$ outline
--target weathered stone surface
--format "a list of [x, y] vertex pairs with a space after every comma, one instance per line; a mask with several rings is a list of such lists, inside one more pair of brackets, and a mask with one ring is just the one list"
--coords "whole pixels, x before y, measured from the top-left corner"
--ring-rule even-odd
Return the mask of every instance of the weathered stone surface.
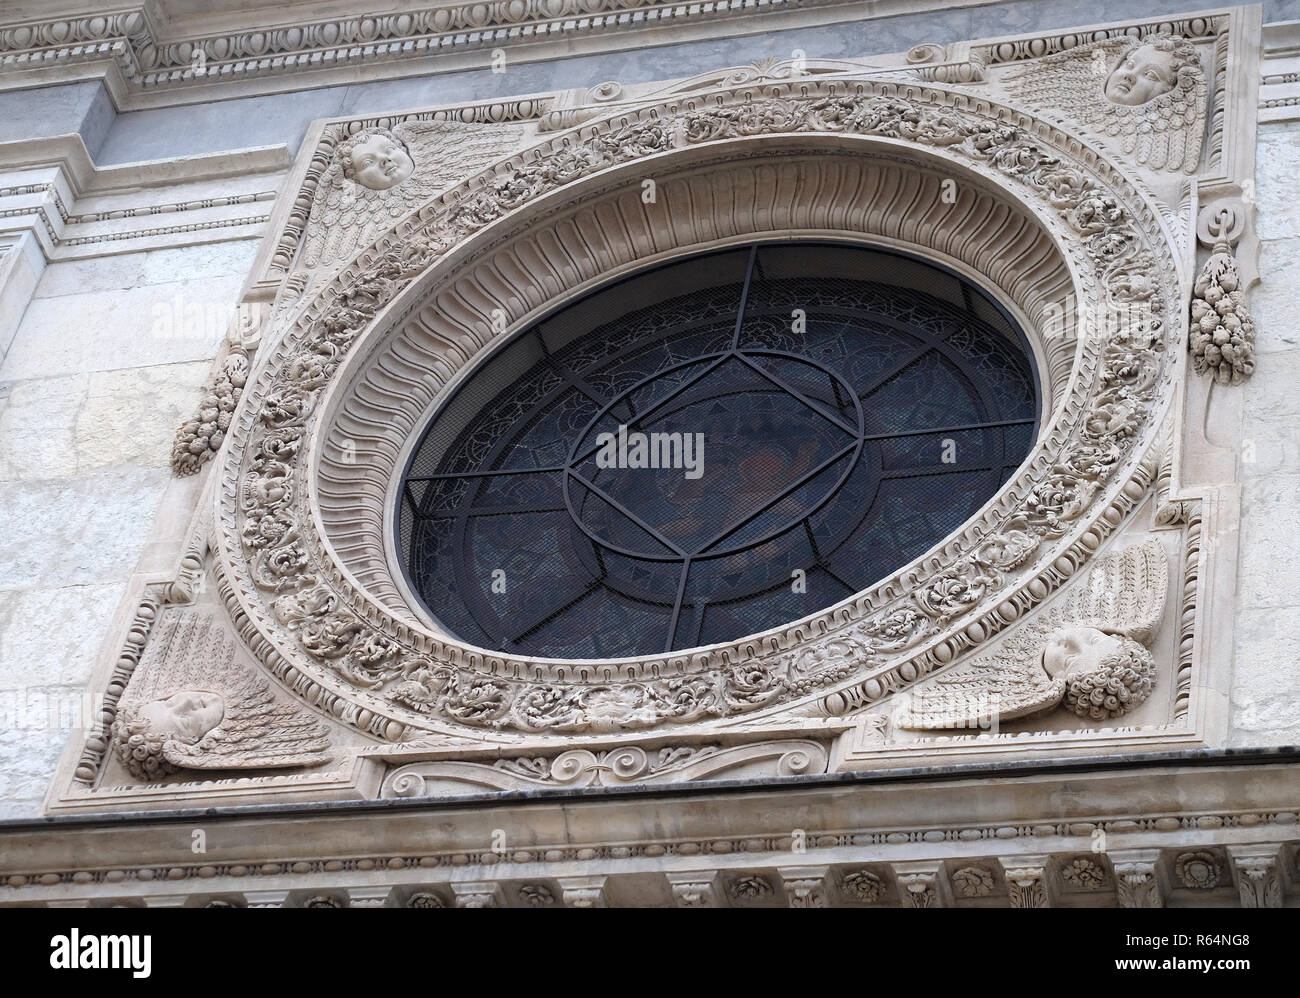
[[85, 403], [78, 413], [75, 429], [77, 468], [79, 473], [106, 466], [128, 464], [159, 468], [167, 468], [176, 427], [194, 407], [211, 366], [207, 360], [181, 364], [96, 373], [89, 376]]
[[1300, 474], [1291, 473], [1261, 479], [1244, 494], [1241, 533], [1241, 560], [1238, 592], [1241, 608], [1288, 607], [1294, 604], [1295, 583], [1300, 576], [1300, 536], [1292, 527], [1300, 489]]
[[24, 688], [34, 683], [45, 685], [83, 684], [88, 681], [94, 660], [125, 590], [123, 583], [45, 589], [0, 590], [0, 691]]
[[229, 276], [246, 277], [255, 257], [259, 246], [258, 240], [236, 240], [204, 244], [175, 249], [154, 250], [144, 254], [141, 284], [159, 284], [206, 277]]
[[80, 374], [57, 378], [32, 379], [15, 384], [0, 405], [0, 481], [66, 478], [76, 473], [75, 433], [78, 413], [84, 402], [88, 376]]
[[[61, 744], [71, 732], [70, 728], [51, 727], [29, 713], [24, 723], [31, 726], [14, 727], [0, 726], [0, 796], [0, 819], [30, 817], [37, 813], [61, 749]], [[76, 700], [80, 692], [74, 688], [66, 691], [66, 695]]]
[[124, 465], [166, 468], [176, 425], [192, 410], [211, 367], [205, 360], [190, 363], [29, 380], [14, 385], [8, 398], [0, 406], [0, 481], [47, 480], [72, 477], [102, 468]]
[[72, 294], [32, 300], [0, 370], [0, 380], [16, 380], [210, 359], [228, 329], [241, 282], [235, 277], [216, 277], [121, 290]]
[[49, 298], [138, 288], [215, 277], [246, 274], [257, 252], [258, 241], [244, 239], [54, 262], [47, 266], [34, 293], [33, 298]]
[[[1259, 260], [1260, 283], [1252, 290], [1251, 306], [1256, 328], [1255, 350], [1259, 356], [1300, 349], [1300, 301], [1295, 290], [1300, 286], [1300, 257], [1297, 253], [1300, 239], [1280, 239], [1261, 242]], [[1267, 372], [1269, 364], [1257, 365], [1260, 373]]]
[[128, 253], [111, 256], [53, 262], [47, 266], [33, 297], [39, 299], [127, 289], [141, 285], [144, 260], [148, 253]]
[[1236, 636], [1236, 665], [1232, 694], [1233, 743], [1238, 745], [1293, 744], [1300, 742], [1300, 671], [1295, 667], [1300, 658], [1300, 632], [1291, 613], [1275, 609], [1244, 607], [1238, 616]]
[[0, 507], [5, 510], [8, 527], [0, 551], [0, 589], [100, 584], [128, 578], [143, 546], [169, 473], [159, 469], [118, 469], [61, 481], [0, 483]]
[[1300, 158], [1300, 121], [1261, 123], [1258, 129], [1256, 153], [1256, 182], [1255, 197], [1259, 211], [1254, 221], [1260, 240], [1273, 240], [1300, 237], [1300, 212], [1295, 211], [1296, 197], [1296, 181], [1295, 164]]

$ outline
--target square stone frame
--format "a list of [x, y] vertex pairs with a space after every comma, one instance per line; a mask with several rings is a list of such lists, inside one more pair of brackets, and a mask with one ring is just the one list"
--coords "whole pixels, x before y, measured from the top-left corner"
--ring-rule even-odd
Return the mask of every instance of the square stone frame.
[[[943, 738], [892, 746], [879, 742], [870, 710], [850, 710], [838, 716], [763, 718], [713, 730], [672, 730], [476, 742], [471, 738], [420, 739], [418, 746], [357, 737], [359, 727], [338, 725], [346, 752], [337, 766], [317, 774], [265, 775], [144, 786], [104, 784], [105, 732], [76, 733], [65, 751], [45, 806], [49, 813], [456, 793], [470, 787], [516, 788], [765, 776], [1022, 759], [1029, 756], [1077, 757], [1222, 747], [1227, 743], [1239, 509], [1235, 448], [1213, 444], [1203, 428], [1233, 423], [1240, 396], [1192, 371], [1184, 348], [1173, 352], [1167, 417], [1144, 437], [1141, 457], [1129, 462], [1129, 480], [1112, 493], [1123, 508], [1114, 536], [1137, 539], [1151, 532], [1170, 539], [1170, 601], [1161, 674], [1174, 693], [1170, 721], [1102, 732], [1051, 731]], [[790, 64], [763, 64], [679, 81], [626, 87], [611, 82], [592, 89], [314, 123], [281, 198], [254, 268], [245, 302], [266, 306], [269, 320], [251, 336], [232, 341], [217, 363], [219, 372], [235, 352], [252, 359], [254, 376], [280, 363], [292, 320], [309, 310], [298, 299], [310, 277], [295, 269], [313, 195], [339, 135], [360, 128], [387, 127], [403, 119], [523, 123], [536, 144], [673, 101], [711, 99], [747, 86], [757, 92], [790, 84]], [[1207, 225], [1226, 205], [1235, 220], [1230, 240], [1245, 287], [1255, 280], [1252, 205], [1241, 194], [1254, 172], [1255, 84], [1259, 74], [1259, 9], [1223, 8], [1162, 22], [1178, 30], [1201, 23], [1200, 44], [1211, 83], [1205, 147], [1197, 173], [1173, 178], [1139, 166], [1082, 131], [1102, 163], [1158, 205], [1170, 255], [1178, 269], [1172, 309], [1184, 316], [1177, 343], [1186, 342], [1185, 313], [1197, 266], [1217, 244]], [[189, 525], [164, 531], [175, 539], [176, 569], [142, 574], [133, 581], [91, 682], [94, 697], [110, 712], [145, 649], [158, 612], [171, 607], [222, 610], [219, 558], [211, 543], [224, 482], [218, 457], [204, 473]], [[798, 66], [816, 82], [871, 80], [951, 92], [964, 100], [986, 88], [1002, 103], [1000, 68], [1062, 50], [1066, 38], [1107, 37], [1160, 28], [1150, 21], [916, 48], [896, 57]], [[544, 775], [495, 765], [498, 759], [544, 756], [552, 765]], [[655, 769], [649, 760], [661, 749], [683, 750], [680, 763]], [[352, 276], [375, 255], [370, 250], [329, 277]], [[281, 698], [292, 698], [282, 675], [273, 671]], [[520, 328], [529, 316], [514, 316], [510, 329]], [[1046, 596], [1063, 591], [1059, 577]]]

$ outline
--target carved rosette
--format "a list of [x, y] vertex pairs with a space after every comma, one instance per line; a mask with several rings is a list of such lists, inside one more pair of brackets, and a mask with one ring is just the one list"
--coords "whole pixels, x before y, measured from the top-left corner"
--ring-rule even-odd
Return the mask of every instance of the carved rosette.
[[1197, 890], [1208, 890], [1217, 886], [1221, 875], [1220, 862], [1214, 853], [1207, 850], [1198, 850], [1180, 854], [1175, 861], [1175, 873], [1184, 887]]
[[745, 905], [761, 903], [772, 898], [775, 893], [774, 887], [768, 878], [760, 875], [742, 875], [730, 883], [727, 890], [728, 895], [734, 904]]
[[841, 885], [842, 891], [850, 900], [865, 904], [872, 904], [881, 900], [885, 892], [885, 884], [881, 877], [869, 870], [857, 870], [845, 873]]
[[1104, 869], [1097, 863], [1087, 857], [1080, 857], [1071, 860], [1061, 867], [1061, 878], [1065, 885], [1076, 890], [1093, 891], [1101, 889], [1106, 885], [1107, 875]]
[[986, 897], [992, 894], [994, 887], [994, 877], [988, 869], [978, 866], [968, 866], [957, 870], [950, 876], [954, 894], [961, 898], [977, 898]]
[[[828, 713], [855, 708], [903, 688], [1012, 621], [1076, 571], [1137, 497], [1129, 479], [1168, 399], [1167, 366], [1175, 269], [1155, 211], [1119, 172], [1059, 128], [967, 96], [929, 88], [866, 82], [804, 83], [792, 85], [691, 97], [568, 132], [454, 189], [399, 225], [308, 299], [268, 338], [272, 344], [233, 425], [217, 501], [220, 594], [253, 652], [295, 693], [373, 736], [397, 741], [415, 731], [508, 730], [541, 733], [614, 730], [630, 717], [640, 726], [705, 722], [819, 697]], [[369, 593], [341, 564], [314, 516], [311, 446], [328, 392], [340, 392], [339, 370], [386, 310], [408, 306], [454, 246], [459, 261], [486, 228], [496, 231], [519, 212], [523, 225], [550, 191], [649, 157], [715, 144], [724, 156], [753, 157], [748, 138], [779, 135], [881, 142], [944, 159], [1016, 195], [1059, 242], [1080, 288], [1133, 319], [1106, 339], [1080, 338], [1071, 384], [1032, 456], [982, 515], [935, 556], [813, 620], [703, 655], [637, 659], [612, 672], [482, 652], [438, 635]], [[841, 661], [795, 679], [788, 653], [834, 640], [857, 648], [848, 677]], [[1023, 598], [990, 608], [988, 600], [1034, 564], [1041, 574]], [[468, 345], [447, 343], [449, 361], [461, 365], [476, 351]]]

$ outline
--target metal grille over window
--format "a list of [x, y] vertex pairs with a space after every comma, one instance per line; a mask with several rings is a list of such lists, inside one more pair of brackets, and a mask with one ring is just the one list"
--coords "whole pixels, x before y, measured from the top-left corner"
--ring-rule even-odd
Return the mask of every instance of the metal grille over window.
[[431, 617], [454, 636], [481, 647], [540, 657], [606, 659], [685, 649], [732, 640], [808, 616], [858, 593], [935, 546], [980, 510], [1026, 457], [1036, 435], [1039, 401], [1036, 373], [1020, 330], [978, 288], [946, 270], [902, 255], [843, 245], [792, 243], [743, 247], [677, 261], [609, 285], [528, 328], [480, 365], [436, 415], [407, 468], [397, 523], [409, 580]]

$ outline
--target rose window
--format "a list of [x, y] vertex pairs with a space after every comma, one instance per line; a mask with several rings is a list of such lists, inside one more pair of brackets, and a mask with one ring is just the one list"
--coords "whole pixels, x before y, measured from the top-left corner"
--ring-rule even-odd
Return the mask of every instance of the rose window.
[[814, 614], [871, 586], [944, 540], [981, 509], [1025, 458], [1035, 437], [1040, 405], [1036, 371], [1019, 328], [981, 289], [945, 269], [897, 254], [846, 245], [790, 243], [746, 246], [679, 260], [609, 284], [531, 325], [476, 367], [435, 414], [406, 468], [397, 520], [398, 540], [411, 589], [440, 628], [477, 647], [551, 658], [600, 659], [659, 653], [729, 641]]

